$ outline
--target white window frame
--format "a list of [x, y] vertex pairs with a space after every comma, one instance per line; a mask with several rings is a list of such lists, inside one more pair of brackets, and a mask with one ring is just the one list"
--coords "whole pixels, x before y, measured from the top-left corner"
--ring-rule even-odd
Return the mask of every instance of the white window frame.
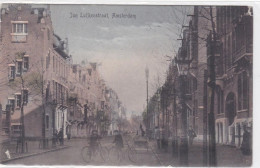
[[[11, 21], [12, 27], [12, 31], [11, 35], [28, 35], [28, 21]], [[22, 24], [22, 32], [18, 32], [18, 26], [16, 25], [21, 24]], [[15, 31], [14, 29], [15, 26]]]
[[[22, 62], [23, 66], [22, 68], [23, 70], [24, 71], [28, 71], [29, 67], [29, 55], [24, 55], [23, 60], [23, 64]], [[27, 59], [27, 61], [28, 67], [25, 67], [25, 62], [26, 64], [25, 59]]]
[[[15, 93], [15, 100], [16, 108], [21, 108], [22, 102], [22, 94], [20, 93]], [[20, 105], [18, 105], [18, 94], [20, 97]]]
[[[22, 99], [24, 103], [24, 105], [27, 105], [29, 101], [29, 89], [25, 88], [26, 89], [22, 89], [23, 95], [22, 93], [23, 98]], [[24, 95], [25, 97], [24, 91], [27, 91], [27, 96], [25, 100]], [[27, 100], [26, 102], [24, 101]]]
[[[15, 65], [16, 64], [8, 64], [9, 70], [8, 68], [8, 73], [9, 81], [11, 79], [15, 79], [16, 72]], [[14, 68], [13, 70], [13, 74], [12, 72], [12, 68]]]
[[[15, 98], [11, 97], [13, 98], [8, 98], [8, 104], [13, 106], [10, 107], [12, 112], [13, 110], [14, 112], [15, 106], [15, 102], [16, 102]], [[13, 104], [11, 102], [12, 100]]]

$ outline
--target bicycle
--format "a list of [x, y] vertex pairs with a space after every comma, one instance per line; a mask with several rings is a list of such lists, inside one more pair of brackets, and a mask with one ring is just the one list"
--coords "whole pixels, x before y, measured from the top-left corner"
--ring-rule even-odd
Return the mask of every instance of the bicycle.
[[81, 155], [83, 159], [86, 163], [88, 163], [94, 159], [95, 157], [100, 156], [100, 159], [104, 162], [106, 162], [108, 159], [108, 151], [106, 147], [102, 147], [102, 146], [100, 142], [98, 142], [98, 146], [95, 148], [88, 146], [84, 146], [81, 150]]
[[115, 163], [119, 163], [123, 160], [124, 160], [126, 156], [125, 155], [127, 154], [129, 160], [133, 163], [134, 163], [138, 164], [139, 162], [139, 157], [137, 156], [138, 154], [136, 150], [133, 147], [132, 148], [126, 140], [127, 148], [128, 149], [121, 148], [117, 148], [119, 147], [113, 146], [113, 147], [109, 149], [109, 161], [111, 161]]

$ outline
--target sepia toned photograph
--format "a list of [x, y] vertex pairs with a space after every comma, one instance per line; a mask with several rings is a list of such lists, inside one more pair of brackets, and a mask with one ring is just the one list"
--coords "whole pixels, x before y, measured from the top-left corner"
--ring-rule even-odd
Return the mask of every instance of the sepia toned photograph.
[[0, 28], [0, 166], [40, 165], [53, 166], [121, 166], [176, 167], [250, 167], [253, 163], [253, 23], [253, 7], [244, 5], [195, 6], [187, 5], [127, 5], [105, 4], [16, 4], [2, 3], [0, 7], [1, 11]]

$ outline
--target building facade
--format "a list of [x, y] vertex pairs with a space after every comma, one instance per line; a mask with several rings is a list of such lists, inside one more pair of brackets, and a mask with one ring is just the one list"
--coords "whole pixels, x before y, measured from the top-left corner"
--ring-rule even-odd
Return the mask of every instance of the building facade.
[[15, 4], [11, 4], [4, 6], [1, 10], [1, 39], [0, 48], [1, 52], [0, 59], [1, 75], [0, 84], [0, 89], [2, 110], [1, 117], [2, 124], [1, 131], [5, 136], [13, 138], [20, 138], [23, 129], [25, 133], [25, 139], [34, 139], [38, 140], [45, 139], [49, 140], [54, 138], [57, 131], [63, 131], [63, 137], [77, 137], [88, 136], [92, 130], [98, 130], [99, 134], [107, 135], [109, 127], [111, 123], [111, 115], [112, 111], [116, 111], [117, 116], [121, 108], [121, 116], [123, 113], [119, 99], [115, 91], [113, 91], [113, 102], [107, 93], [108, 89], [98, 70], [98, 64], [83, 62], [80, 64], [72, 64], [72, 57], [68, 52], [68, 39], [62, 40], [59, 36], [55, 34], [52, 25], [50, 11], [48, 6], [39, 8], [37, 5]]
[[[203, 140], [203, 135], [208, 136], [209, 132], [207, 127], [208, 123], [207, 116], [210, 111], [210, 100], [211, 92], [209, 80], [211, 76], [210, 70], [210, 66], [214, 66], [216, 75], [215, 86], [214, 111], [215, 119], [215, 128], [216, 142], [222, 144], [230, 144], [238, 147], [242, 144], [243, 127], [247, 127], [252, 129], [252, 90], [253, 86], [252, 71], [253, 43], [253, 12], [251, 7], [209, 7], [195, 6], [188, 25], [185, 25], [181, 36], [181, 45], [176, 56], [178, 58], [183, 58], [190, 60], [188, 72], [185, 79], [185, 113], [187, 113], [187, 129], [193, 129], [197, 135], [196, 140]], [[181, 85], [178, 73], [178, 63], [173, 59], [167, 72], [167, 77], [163, 85], [151, 98], [149, 104], [150, 109], [148, 113], [149, 127], [153, 129], [158, 126], [163, 133], [164, 138], [179, 137], [183, 128], [181, 114], [183, 110], [180, 104], [181, 100]], [[215, 43], [214, 51], [215, 65], [210, 65], [209, 59], [212, 56], [211, 51], [213, 43]], [[213, 30], [214, 26], [215, 30], [216, 42], [213, 41]], [[156, 105], [159, 99], [160, 106]], [[160, 96], [157, 95], [159, 90]], [[212, 17], [209, 13], [212, 12]]]
[[246, 126], [252, 129], [252, 121], [253, 79], [252, 71], [253, 59], [253, 13], [252, 8], [244, 6], [238, 7], [222, 6], [224, 7], [216, 7], [217, 13], [216, 28], [219, 39], [218, 46], [219, 50], [216, 57], [218, 57], [216, 67], [216, 98], [215, 102], [216, 122], [216, 142], [235, 145], [239, 147], [242, 143], [243, 127]]

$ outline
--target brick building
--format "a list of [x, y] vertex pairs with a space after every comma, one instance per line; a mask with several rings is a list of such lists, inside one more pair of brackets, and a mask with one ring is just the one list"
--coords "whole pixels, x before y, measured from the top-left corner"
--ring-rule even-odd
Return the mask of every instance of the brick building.
[[[48, 7], [44, 8], [39, 8], [28, 5], [22, 5], [17, 4], [13, 5], [9, 5], [1, 9], [1, 32], [2, 36], [1, 41], [1, 67], [2, 71], [0, 72], [1, 80], [1, 101], [4, 111], [11, 111], [11, 136], [19, 136], [21, 129], [21, 113], [23, 110], [24, 116], [25, 137], [36, 139], [42, 138], [51, 139], [53, 135], [54, 129], [58, 130], [62, 128], [66, 120], [66, 106], [68, 90], [67, 82], [66, 78], [69, 72], [69, 65], [67, 62], [68, 56], [65, 51], [64, 44], [60, 39], [55, 36], [52, 28], [52, 24]], [[6, 106], [9, 110], [5, 108]]]
[[[193, 14], [191, 14], [189, 25], [184, 25], [181, 44], [176, 57], [183, 57], [191, 59], [189, 71], [185, 79], [185, 111], [187, 114], [187, 129], [193, 128], [197, 135], [197, 140], [203, 140], [204, 125], [203, 119], [209, 113], [210, 95], [210, 90], [207, 83], [207, 94], [206, 92], [208, 106], [206, 115], [203, 114], [204, 108], [204, 70], [209, 69], [210, 48], [212, 44], [212, 29], [211, 18], [216, 26], [216, 35], [217, 39], [215, 49], [215, 60], [216, 82], [214, 105], [216, 142], [218, 143], [235, 145], [239, 147], [242, 143], [243, 127], [246, 126], [252, 129], [252, 74], [253, 40], [253, 23], [252, 8], [248, 7], [211, 7], [212, 11], [212, 19], [210, 15], [210, 8], [202, 6], [194, 6]], [[182, 120], [180, 116], [182, 109], [180, 105], [180, 82], [178, 78], [178, 69], [174, 58], [169, 67], [166, 80], [162, 87], [157, 91], [161, 94], [155, 93], [150, 100], [149, 105], [148, 120], [149, 128], [153, 129], [158, 126], [164, 131], [163, 135], [167, 138], [180, 136], [182, 128]], [[208, 78], [211, 73], [207, 72]], [[160, 104], [156, 103], [160, 100]]]
[[215, 104], [216, 120], [216, 141], [220, 143], [231, 144], [238, 146], [242, 144], [243, 126], [245, 125], [252, 128], [252, 120], [253, 80], [252, 70], [253, 58], [253, 14], [252, 8], [243, 6], [239, 7], [224, 6], [222, 7], [216, 7], [217, 11], [217, 18], [216, 22], [217, 28], [217, 33], [219, 37], [219, 41], [218, 45], [219, 51], [217, 57], [219, 57], [216, 66], [216, 82], [217, 86], [216, 91], [216, 100]]

